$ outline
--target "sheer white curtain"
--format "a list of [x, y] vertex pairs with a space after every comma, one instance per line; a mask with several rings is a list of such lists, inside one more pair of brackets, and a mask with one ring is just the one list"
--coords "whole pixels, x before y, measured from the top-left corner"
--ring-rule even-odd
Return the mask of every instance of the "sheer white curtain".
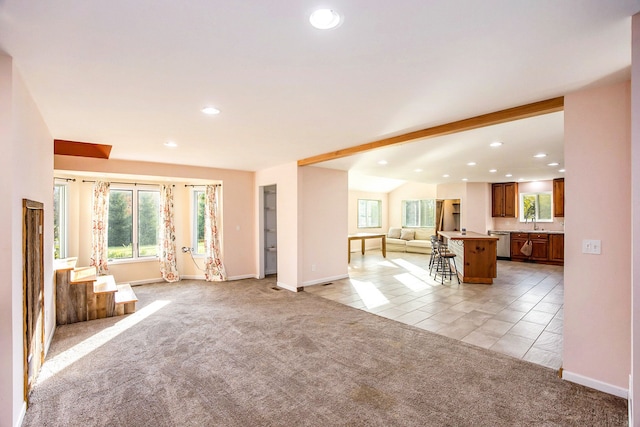
[[107, 263], [108, 257], [108, 250], [107, 229], [109, 214], [109, 196], [110, 182], [95, 181], [94, 185], [92, 215], [92, 252], [90, 262], [90, 266], [96, 266], [98, 275], [103, 275], [107, 273], [108, 269]]
[[217, 222], [218, 196], [218, 190], [221, 185], [207, 185], [205, 191], [205, 204], [204, 211], [205, 221], [205, 249], [206, 253], [205, 276], [205, 281], [223, 281], [227, 279], [226, 272], [221, 258], [219, 238], [219, 231]]
[[181, 280], [177, 269], [176, 256], [175, 233], [174, 216], [173, 185], [161, 185], [160, 194], [160, 213], [159, 236], [159, 258], [161, 275], [164, 280], [168, 282], [175, 282]]

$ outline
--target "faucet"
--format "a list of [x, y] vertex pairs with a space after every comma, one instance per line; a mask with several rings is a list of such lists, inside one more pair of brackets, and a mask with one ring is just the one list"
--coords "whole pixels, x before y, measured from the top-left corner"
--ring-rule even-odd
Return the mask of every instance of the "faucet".
[[[538, 230], [537, 222], [535, 216], [532, 217], [533, 230]], [[529, 217], [527, 216], [525, 216], [525, 224], [529, 223], [528, 222]]]

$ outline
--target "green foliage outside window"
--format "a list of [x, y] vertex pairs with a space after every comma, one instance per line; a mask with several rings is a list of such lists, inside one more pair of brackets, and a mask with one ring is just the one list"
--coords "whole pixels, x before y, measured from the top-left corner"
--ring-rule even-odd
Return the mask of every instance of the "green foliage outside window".
[[196, 216], [196, 238], [195, 253], [200, 254], [205, 254], [205, 192], [198, 190], [194, 192]]
[[139, 257], [157, 256], [157, 250], [159, 223], [159, 192], [155, 191], [138, 191], [138, 229]]
[[133, 237], [132, 233], [133, 225], [132, 206], [133, 190], [110, 190], [109, 199], [108, 248], [108, 258], [133, 258], [133, 252], [132, 245], [133, 243]]
[[435, 199], [425, 199], [423, 200], [402, 200], [402, 227], [435, 227]]
[[[158, 247], [159, 213], [159, 192], [147, 190], [131, 190], [111, 189], [109, 197], [108, 250], [108, 259], [130, 259], [136, 257], [149, 257], [157, 255]], [[134, 215], [137, 217], [137, 230], [136, 241], [134, 242]], [[137, 242], [138, 254], [134, 254], [133, 244]]]
[[552, 221], [552, 192], [542, 192], [540, 193], [520, 193], [520, 221], [525, 222], [533, 221], [540, 222], [548, 222]]

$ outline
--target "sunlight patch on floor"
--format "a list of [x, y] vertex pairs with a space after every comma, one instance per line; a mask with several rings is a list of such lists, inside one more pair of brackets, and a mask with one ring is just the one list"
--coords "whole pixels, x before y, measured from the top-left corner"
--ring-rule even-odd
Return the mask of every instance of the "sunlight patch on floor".
[[50, 359], [46, 360], [38, 377], [37, 383], [41, 383], [52, 377], [80, 359], [111, 340], [120, 334], [169, 304], [172, 301], [158, 300], [141, 309], [109, 327], [97, 333], [83, 341]]
[[377, 265], [392, 268], [399, 268], [398, 265], [397, 265], [390, 261], [387, 260], [377, 263]]
[[404, 274], [394, 275], [394, 278], [400, 282], [412, 291], [416, 292], [419, 291], [431, 288], [431, 286], [419, 278], [412, 274], [408, 273], [402, 273]]
[[352, 285], [355, 289], [363, 302], [368, 309], [370, 309], [381, 306], [389, 303], [389, 301], [377, 287], [373, 283], [369, 282], [365, 282], [352, 279], [350, 281]]
[[[429, 274], [428, 270], [408, 261], [401, 259], [394, 259], [393, 262], [400, 266], [404, 268], [413, 274], [418, 275], [427, 275]], [[428, 264], [428, 259], [425, 258], [425, 265]]]

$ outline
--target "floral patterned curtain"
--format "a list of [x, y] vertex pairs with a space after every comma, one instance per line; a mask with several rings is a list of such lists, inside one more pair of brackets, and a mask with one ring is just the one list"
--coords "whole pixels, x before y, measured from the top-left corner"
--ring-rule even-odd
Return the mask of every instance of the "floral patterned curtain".
[[177, 269], [176, 254], [174, 216], [174, 212], [173, 193], [171, 185], [161, 185], [160, 194], [160, 213], [159, 236], [159, 258], [161, 275], [164, 280], [168, 282], [175, 282], [181, 280]]
[[90, 262], [90, 266], [96, 266], [98, 275], [103, 275], [107, 273], [108, 269], [107, 263], [108, 257], [108, 247], [107, 232], [109, 200], [109, 196], [110, 182], [95, 181], [94, 188], [92, 214], [92, 252]]
[[223, 281], [227, 279], [226, 271], [222, 262], [220, 251], [219, 234], [217, 223], [217, 211], [218, 207], [217, 198], [218, 189], [219, 185], [207, 185], [205, 191], [205, 249], [206, 253], [205, 276], [205, 281]]

